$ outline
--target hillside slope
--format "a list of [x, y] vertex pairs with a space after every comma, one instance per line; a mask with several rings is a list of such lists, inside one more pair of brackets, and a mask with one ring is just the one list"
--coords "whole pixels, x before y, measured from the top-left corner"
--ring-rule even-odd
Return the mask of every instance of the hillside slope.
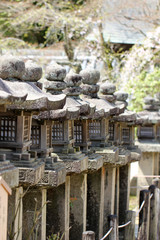
[[17, 38], [24, 41], [28, 43], [34, 44], [41, 47], [52, 45], [54, 43], [59, 42], [64, 40], [64, 26], [67, 25], [68, 27], [68, 35], [70, 39], [75, 41], [84, 37], [85, 34], [88, 33], [92, 26], [93, 21], [100, 17], [100, 1], [94, 0], [67, 0], [63, 1], [53, 0], [41, 0], [37, 1], [33, 0], [0, 0], [0, 39], [9, 38]]

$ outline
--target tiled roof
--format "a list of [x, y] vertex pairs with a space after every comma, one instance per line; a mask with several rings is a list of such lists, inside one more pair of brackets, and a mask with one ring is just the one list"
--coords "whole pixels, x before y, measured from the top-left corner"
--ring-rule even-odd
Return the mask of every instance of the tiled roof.
[[123, 43], [132, 44], [141, 43], [145, 37], [146, 33], [153, 30], [160, 22], [160, 8], [158, 0], [134, 0], [136, 1], [130, 0], [115, 0], [111, 1], [105, 0], [102, 2], [104, 3], [103, 14], [104, 14], [103, 21], [103, 32], [105, 40], [115, 43]]

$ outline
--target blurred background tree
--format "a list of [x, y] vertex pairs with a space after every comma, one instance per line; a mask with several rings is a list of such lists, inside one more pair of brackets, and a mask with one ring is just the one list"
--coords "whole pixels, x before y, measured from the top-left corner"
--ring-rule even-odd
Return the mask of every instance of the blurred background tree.
[[147, 34], [147, 36], [142, 45], [136, 45], [132, 47], [131, 51], [127, 53], [124, 61], [124, 65], [121, 72], [120, 77], [121, 86], [131, 94], [131, 101], [130, 108], [139, 111], [143, 109], [143, 101], [144, 97], [149, 96], [147, 95], [154, 97], [155, 93], [160, 92], [160, 27], [156, 27], [154, 31]]
[[2, 0], [0, 3], [0, 38], [9, 37], [18, 38], [25, 41], [29, 43], [35, 44], [39, 47], [47, 46], [60, 41], [64, 40], [64, 27], [66, 24], [70, 26], [69, 36], [72, 40], [79, 39], [86, 34], [90, 27], [88, 23], [89, 15], [95, 16], [93, 11], [89, 14], [87, 12], [83, 13], [83, 8], [86, 4], [86, 0], [67, 0], [63, 1], [55, 0], [37, 0], [39, 1], [31, 0]]

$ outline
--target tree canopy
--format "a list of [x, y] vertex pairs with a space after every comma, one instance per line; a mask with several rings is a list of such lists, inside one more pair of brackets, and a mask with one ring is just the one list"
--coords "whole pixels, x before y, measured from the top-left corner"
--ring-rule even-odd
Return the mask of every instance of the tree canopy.
[[147, 34], [147, 37], [142, 45], [135, 45], [127, 55], [124, 62], [124, 65], [121, 71], [121, 79], [120, 77], [121, 86], [128, 91], [131, 95], [131, 108], [138, 111], [143, 109], [143, 100], [147, 95], [154, 96], [155, 93], [160, 92], [160, 27], [157, 27], [154, 31]]
[[91, 26], [92, 18], [96, 15], [96, 11], [98, 10], [97, 6], [93, 5], [93, 9], [89, 9], [90, 0], [67, 0], [63, 1], [59, 0], [19, 0], [0, 0], [0, 39], [7, 37], [18, 38], [27, 42], [41, 46], [46, 46], [58, 41], [64, 40], [64, 25], [68, 24], [69, 28], [69, 36], [72, 40], [79, 39], [84, 36]]

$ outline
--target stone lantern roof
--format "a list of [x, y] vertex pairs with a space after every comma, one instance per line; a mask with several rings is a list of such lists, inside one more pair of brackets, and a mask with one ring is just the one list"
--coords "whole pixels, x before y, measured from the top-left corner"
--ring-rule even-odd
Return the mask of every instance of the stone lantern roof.
[[[67, 95], [66, 100], [66, 102], [63, 108], [64, 109], [53, 110], [49, 111], [41, 112], [38, 117], [40, 119], [51, 119], [53, 120], [61, 118], [69, 119], [73, 119], [78, 118], [81, 116], [85, 116], [89, 114], [92, 114], [95, 110], [95, 105], [83, 100], [79, 97], [82, 91], [81, 87], [80, 86], [82, 80], [82, 76], [78, 74], [76, 74], [72, 69], [67, 75], [64, 68], [56, 63], [52, 63], [52, 67], [47, 68], [47, 75], [46, 75], [52, 84], [47, 82], [46, 87], [45, 85], [46, 90], [55, 94], [62, 92]], [[50, 77], [48, 77], [49, 76], [54, 76], [54, 79]], [[54, 89], [50, 90], [52, 86]]]
[[26, 93], [25, 95], [21, 94], [17, 94], [17, 92], [8, 91], [6, 84], [6, 81], [0, 78], [0, 103], [1, 105], [6, 104], [8, 105], [11, 104], [18, 102], [21, 103], [25, 101], [27, 97]]
[[63, 94], [56, 96], [43, 92], [40, 88], [36, 86], [37, 82], [42, 76], [42, 68], [35, 63], [31, 61], [24, 62], [20, 59], [16, 57], [8, 56], [2, 56], [0, 59], [0, 98], [2, 104], [6, 102], [10, 102], [12, 104], [7, 108], [10, 109], [25, 110], [32, 111], [56, 109], [62, 108], [65, 103], [65, 95]]
[[144, 124], [142, 125], [149, 124], [153, 124], [160, 123], [160, 93], [157, 93], [154, 98], [149, 96], [144, 99], [144, 111], [139, 112], [137, 115], [137, 120], [139, 124]]
[[116, 121], [123, 122], [132, 122], [136, 123], [137, 121], [137, 114], [134, 112], [130, 111], [126, 109], [127, 110], [123, 111], [125, 112], [117, 116], [114, 116], [114, 118]]
[[140, 148], [142, 152], [160, 152], [159, 135], [160, 114], [160, 110], [159, 112], [160, 106], [160, 94], [158, 93], [153, 97], [147, 96], [144, 100], [144, 110], [140, 112], [137, 113], [137, 121], [139, 126], [138, 133], [138, 139], [137, 144], [139, 148]]
[[137, 114], [137, 118], [138, 124], [144, 124], [142, 125], [149, 124], [153, 124], [160, 123], [160, 113], [158, 112], [150, 112], [146, 110], [138, 113]]

